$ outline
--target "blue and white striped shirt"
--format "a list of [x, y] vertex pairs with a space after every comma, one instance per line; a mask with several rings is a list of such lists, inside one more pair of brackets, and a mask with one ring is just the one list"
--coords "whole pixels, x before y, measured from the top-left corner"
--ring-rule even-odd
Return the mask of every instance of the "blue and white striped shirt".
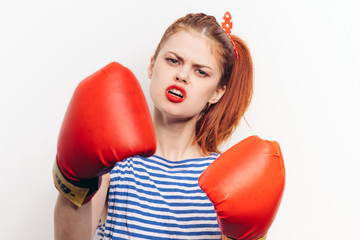
[[138, 157], [128, 158], [117, 164], [110, 173], [111, 179], [108, 200], [108, 213], [103, 232], [98, 227], [97, 234], [105, 239], [155, 239], [159, 240], [178, 239], [188, 240], [193, 239], [200, 240], [221, 239], [221, 232], [218, 225], [213, 205], [198, 185], [198, 178], [208, 165], [218, 158], [218, 153], [210, 156], [179, 161], [171, 161], [155, 155], [148, 158]]

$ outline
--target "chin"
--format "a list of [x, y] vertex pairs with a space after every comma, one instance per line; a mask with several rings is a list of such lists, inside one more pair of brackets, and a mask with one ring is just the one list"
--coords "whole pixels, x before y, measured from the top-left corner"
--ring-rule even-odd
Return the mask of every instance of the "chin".
[[157, 111], [162, 115], [165, 117], [173, 119], [185, 120], [189, 120], [195, 117], [198, 117], [200, 113], [198, 112], [191, 112], [187, 110], [184, 110], [173, 106], [169, 106], [171, 107], [161, 108], [155, 107], [156, 111]]

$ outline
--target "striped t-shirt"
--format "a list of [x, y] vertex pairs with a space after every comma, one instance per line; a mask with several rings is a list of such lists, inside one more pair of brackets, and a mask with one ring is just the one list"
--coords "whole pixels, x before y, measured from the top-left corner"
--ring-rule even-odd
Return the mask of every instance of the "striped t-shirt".
[[171, 161], [155, 155], [148, 158], [138, 157], [128, 158], [117, 164], [110, 173], [111, 178], [108, 199], [108, 214], [105, 224], [97, 229], [98, 239], [155, 239], [159, 240], [178, 239], [188, 240], [193, 239], [200, 240], [221, 239], [221, 232], [218, 225], [213, 205], [198, 185], [198, 178], [208, 165], [218, 158], [218, 153], [210, 156], [179, 161]]

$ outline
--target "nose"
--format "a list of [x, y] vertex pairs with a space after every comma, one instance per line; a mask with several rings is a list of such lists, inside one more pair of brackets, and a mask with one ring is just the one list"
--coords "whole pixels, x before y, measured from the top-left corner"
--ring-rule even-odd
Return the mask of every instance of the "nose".
[[188, 84], [189, 82], [188, 75], [186, 73], [185, 69], [181, 69], [176, 75], [175, 79], [177, 80], [175, 81], [179, 81], [185, 84]]

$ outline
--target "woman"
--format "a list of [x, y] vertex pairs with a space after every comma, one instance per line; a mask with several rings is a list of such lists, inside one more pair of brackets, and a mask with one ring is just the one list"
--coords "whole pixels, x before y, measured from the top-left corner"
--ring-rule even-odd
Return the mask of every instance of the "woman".
[[[95, 238], [130, 239], [221, 239], [222, 235], [216, 220], [216, 215], [212, 204], [198, 186], [197, 180], [206, 167], [220, 155], [219, 146], [230, 137], [250, 103], [253, 85], [253, 73], [251, 56], [243, 41], [233, 35], [229, 37], [213, 17], [201, 13], [199, 14], [189, 14], [179, 19], [167, 29], [151, 59], [148, 74], [151, 80], [150, 93], [154, 106], [153, 121], [157, 139], [157, 149], [154, 156], [147, 158], [140, 157], [128, 158], [117, 164], [110, 173], [103, 176], [101, 187], [90, 202], [77, 209], [70, 210], [71, 203], [59, 195], [55, 211], [55, 235], [64, 237], [64, 226], [69, 225], [68, 218], [74, 221], [69, 228], [77, 229], [77, 233], [69, 229], [73, 238], [78, 240], [88, 234], [95, 234]], [[101, 219], [98, 229], [96, 230], [100, 217]], [[58, 214], [62, 210], [62, 217]]]

